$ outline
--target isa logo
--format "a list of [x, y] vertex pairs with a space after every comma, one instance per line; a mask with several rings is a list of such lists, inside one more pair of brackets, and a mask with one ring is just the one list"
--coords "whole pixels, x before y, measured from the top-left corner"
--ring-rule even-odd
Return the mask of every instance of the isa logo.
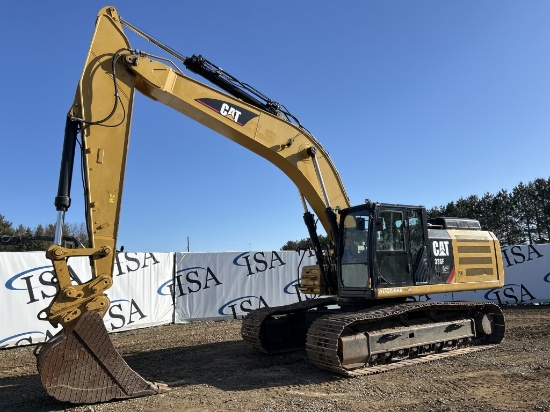
[[214, 271], [209, 267], [201, 267], [197, 266], [178, 270], [175, 275], [174, 279], [171, 279], [161, 284], [157, 290], [157, 294], [164, 296], [170, 295], [174, 298], [181, 297], [190, 294], [195, 293], [214, 287], [222, 285], [222, 283], [218, 278]]
[[105, 326], [111, 329], [109, 331], [114, 331], [123, 328], [141, 320], [147, 317], [147, 316], [138, 304], [134, 299], [118, 299], [112, 301], [104, 320]]
[[44, 332], [35, 330], [33, 331], [29, 331], [16, 334], [6, 337], [0, 337], [0, 349], [11, 347], [15, 347], [29, 345], [33, 345], [48, 340], [53, 337], [52, 332], [48, 331]]
[[243, 296], [232, 300], [222, 305], [218, 310], [218, 314], [224, 316], [231, 315], [234, 319], [238, 319], [240, 315], [242, 318], [243, 316], [255, 309], [258, 309], [262, 307], [269, 307], [265, 299], [262, 295], [256, 296], [251, 295], [247, 296]]
[[[46, 266], [40, 266], [29, 269], [13, 275], [6, 281], [5, 285], [6, 289], [12, 292], [26, 292], [28, 299], [26, 303], [29, 304], [53, 298], [58, 290], [58, 284], [51, 264]], [[69, 264], [68, 268], [71, 281], [79, 285], [83, 283], [83, 279], [78, 276]]]
[[500, 288], [489, 290], [485, 295], [485, 299], [498, 302], [499, 305], [512, 305], [531, 302], [537, 299], [527, 288], [524, 284], [507, 284]]
[[[46, 299], [50, 299], [54, 297], [58, 288], [52, 265], [36, 267], [26, 270], [11, 276], [5, 283], [5, 288], [11, 292], [26, 292], [27, 296], [27, 304], [31, 304]], [[72, 270], [69, 266], [70, 275], [75, 281], [79, 282], [78, 276]]]
[[247, 252], [240, 254], [234, 258], [233, 263], [235, 266], [246, 267], [247, 271], [247, 276], [251, 276], [260, 273], [275, 269], [286, 265], [281, 256], [275, 251], [269, 252]]

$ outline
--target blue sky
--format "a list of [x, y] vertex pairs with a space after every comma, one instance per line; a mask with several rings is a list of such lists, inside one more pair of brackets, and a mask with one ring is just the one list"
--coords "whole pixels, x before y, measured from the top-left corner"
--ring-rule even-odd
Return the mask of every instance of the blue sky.
[[[56, 214], [53, 203], [56, 192], [65, 116], [71, 104], [90, 41], [97, 11], [105, 5], [115, 5], [122, 17], [184, 55], [201, 54], [236, 77], [286, 106], [327, 149], [341, 176], [352, 204], [362, 203], [366, 197], [381, 202], [437, 206], [474, 194], [494, 193], [550, 174], [550, 24], [550, 2], [541, 0], [413, 1], [409, 0], [331, 1], [180, 1], [42, 2], [22, 0], [3, 5], [0, 21], [2, 43], [0, 131], [1, 135], [0, 214], [16, 225], [33, 226], [55, 222]], [[180, 114], [138, 95], [135, 106], [118, 244], [130, 251], [184, 251], [190, 238], [191, 251], [278, 250], [286, 241], [307, 237], [298, 192], [285, 175], [268, 162]], [[70, 223], [84, 222], [79, 172], [74, 174], [73, 205], [65, 220]], [[161, 54], [153, 44], [146, 44], [130, 32], [128, 36], [134, 47]]]

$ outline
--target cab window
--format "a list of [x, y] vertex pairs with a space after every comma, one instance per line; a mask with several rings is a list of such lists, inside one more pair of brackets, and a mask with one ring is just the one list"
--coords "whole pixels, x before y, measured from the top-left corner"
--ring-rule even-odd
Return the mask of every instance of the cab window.
[[366, 287], [368, 283], [368, 261], [367, 248], [368, 236], [369, 216], [361, 213], [363, 212], [357, 212], [346, 215], [344, 219], [341, 258], [342, 265], [341, 268], [341, 274], [342, 282], [345, 287]]
[[379, 220], [382, 226], [377, 232], [376, 240], [377, 242], [377, 251], [405, 251], [405, 246], [403, 232], [403, 218], [401, 212], [391, 211], [384, 211], [379, 213]]

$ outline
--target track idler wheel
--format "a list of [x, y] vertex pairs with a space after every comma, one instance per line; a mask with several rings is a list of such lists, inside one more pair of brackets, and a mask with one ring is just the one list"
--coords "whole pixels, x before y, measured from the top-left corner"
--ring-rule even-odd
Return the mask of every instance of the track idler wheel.
[[483, 336], [488, 336], [492, 334], [494, 326], [494, 321], [491, 315], [482, 312], [478, 312], [478, 313], [474, 315], [474, 322], [477, 333]]
[[61, 331], [49, 341], [39, 346], [35, 352], [37, 359], [37, 364], [42, 383], [47, 393], [54, 398], [60, 401], [82, 404], [98, 403], [116, 399], [122, 399], [152, 395], [169, 390], [166, 385], [153, 383], [146, 380], [130, 368], [114, 347], [107, 332], [100, 315], [94, 311], [88, 311], [81, 317], [73, 331], [66, 335], [65, 331]]

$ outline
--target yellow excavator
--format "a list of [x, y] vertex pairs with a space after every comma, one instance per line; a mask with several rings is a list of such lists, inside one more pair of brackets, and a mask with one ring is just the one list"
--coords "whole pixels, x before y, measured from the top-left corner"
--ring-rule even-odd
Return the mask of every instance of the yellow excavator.
[[[490, 232], [482, 231], [477, 220], [450, 218], [428, 219], [424, 207], [370, 202], [352, 207], [339, 176], [326, 151], [285, 107], [200, 56], [185, 57], [121, 18], [114, 7], [104, 7], [97, 16], [95, 31], [72, 106], [67, 116], [58, 190], [54, 203], [58, 214], [55, 241], [46, 254], [52, 262], [59, 287], [50, 305], [39, 315], [63, 330], [36, 349], [38, 371], [46, 392], [58, 400], [76, 403], [93, 403], [155, 394], [166, 390], [166, 386], [145, 380], [127, 365], [112, 343], [101, 319], [111, 304], [105, 292], [111, 286], [134, 95], [135, 90], [178, 111], [268, 160], [282, 170], [299, 189], [304, 210], [304, 219], [318, 263], [303, 269], [299, 283], [301, 291], [324, 296], [287, 306], [259, 308], [242, 320], [242, 338], [253, 348], [265, 353], [278, 353], [305, 348], [313, 365], [348, 376], [376, 373], [406, 365], [491, 347], [504, 339], [505, 321], [499, 306], [490, 303], [418, 301], [414, 296], [497, 288], [505, 283], [499, 240]], [[70, 250], [61, 246], [63, 224], [69, 205], [75, 147], [79, 146], [84, 180], [85, 211], [90, 247]], [[212, 88], [185, 75], [171, 60], [131, 49], [124, 27], [149, 40], [187, 68], [217, 86]], [[87, 255], [91, 265], [92, 279], [82, 284], [72, 284], [68, 268], [68, 258]], [[327, 232], [328, 245], [318, 239], [317, 223]]]

